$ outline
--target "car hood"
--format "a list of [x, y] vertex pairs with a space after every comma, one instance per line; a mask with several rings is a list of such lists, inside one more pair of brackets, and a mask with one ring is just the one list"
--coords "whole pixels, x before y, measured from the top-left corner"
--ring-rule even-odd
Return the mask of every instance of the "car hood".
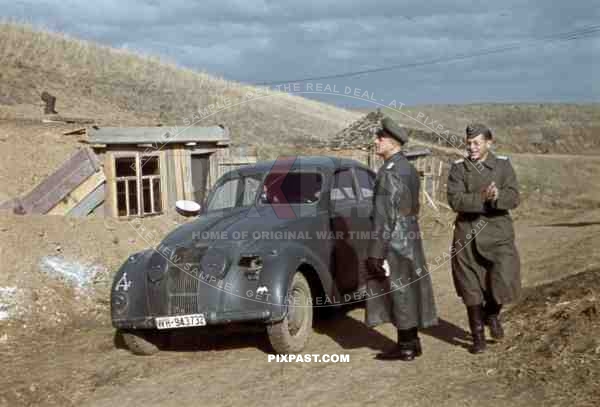
[[258, 208], [252, 207], [250, 208], [238, 208], [226, 211], [214, 211], [199, 217], [195, 221], [181, 225], [167, 235], [160, 244], [164, 246], [173, 247], [182, 247], [200, 243], [213, 246], [239, 245], [248, 240], [253, 240], [252, 236], [257, 232], [278, 230], [288, 226], [292, 220], [278, 218], [271, 207]]

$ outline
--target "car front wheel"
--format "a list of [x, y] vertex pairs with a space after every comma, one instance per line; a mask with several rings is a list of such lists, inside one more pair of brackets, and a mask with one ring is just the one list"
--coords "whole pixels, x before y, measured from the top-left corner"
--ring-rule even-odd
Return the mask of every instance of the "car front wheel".
[[148, 330], [122, 330], [117, 333], [119, 333], [128, 349], [133, 353], [137, 355], [152, 355], [158, 352], [163, 344], [165, 338], [156, 331]]
[[285, 318], [281, 321], [266, 327], [270, 343], [276, 353], [283, 354], [297, 353], [303, 350], [312, 332], [313, 315], [313, 311], [310, 285], [304, 276], [300, 272], [296, 272], [293, 277], [288, 293], [288, 311]]

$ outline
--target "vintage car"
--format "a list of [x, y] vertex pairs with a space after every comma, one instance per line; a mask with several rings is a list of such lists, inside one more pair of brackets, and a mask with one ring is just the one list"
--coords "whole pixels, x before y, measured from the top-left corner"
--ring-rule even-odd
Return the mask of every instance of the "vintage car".
[[202, 206], [192, 201], [179, 202], [177, 206], [180, 213], [197, 218], [176, 228], [155, 248], [131, 255], [115, 275], [111, 291], [111, 322], [130, 350], [137, 354], [151, 354], [160, 349], [162, 338], [170, 332], [201, 326], [236, 323], [264, 324], [271, 345], [277, 353], [295, 353], [302, 350], [312, 331], [314, 307], [335, 307], [341, 304], [360, 300], [364, 289], [364, 266], [371, 223], [370, 219], [375, 173], [357, 161], [323, 156], [285, 158], [243, 167], [223, 175], [215, 184]]

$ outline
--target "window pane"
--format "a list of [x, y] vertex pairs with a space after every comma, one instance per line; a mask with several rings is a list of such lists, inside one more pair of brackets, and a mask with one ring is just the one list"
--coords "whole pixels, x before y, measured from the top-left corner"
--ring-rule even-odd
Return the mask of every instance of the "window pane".
[[159, 166], [159, 156], [143, 156], [140, 160], [141, 169], [142, 171], [142, 175], [160, 175]]
[[129, 196], [129, 215], [139, 215], [137, 201], [137, 181], [135, 180], [130, 180], [126, 182], [128, 182]]
[[373, 196], [373, 192], [375, 180], [373, 175], [365, 170], [356, 168], [357, 179], [359, 184], [363, 198], [370, 198]]
[[132, 176], [136, 176], [136, 162], [135, 157], [120, 157], [115, 159], [116, 171], [116, 177]]
[[331, 200], [356, 200], [356, 196], [354, 190], [352, 173], [350, 169], [337, 172], [334, 179], [334, 183], [333, 188], [331, 192]]
[[237, 190], [239, 181], [238, 177], [234, 179], [231, 179], [220, 185], [215, 191], [208, 206], [208, 210], [213, 210], [231, 208], [235, 207], [237, 195]]
[[151, 202], [150, 181], [149, 179], [143, 179], [142, 181], [143, 197], [143, 203], [144, 213], [152, 213]]
[[154, 197], [154, 206], [155, 212], [162, 212], [162, 203], [161, 198], [160, 183], [160, 179], [156, 178], [157, 179], [153, 179], [153, 185], [154, 191], [153, 189]]
[[253, 205], [255, 201], [257, 192], [260, 185], [261, 179], [261, 175], [256, 175], [254, 176], [249, 176], [244, 178], [244, 190], [242, 206], [246, 206]]
[[268, 176], [265, 183], [267, 198], [268, 202], [273, 203], [288, 203], [292, 204], [303, 203], [312, 203], [318, 200], [321, 192], [322, 180], [320, 174], [316, 173], [295, 173], [291, 172], [286, 174], [281, 174], [273, 173]]
[[118, 216], [126, 216], [127, 214], [126, 204], [125, 189], [125, 181], [117, 181], [116, 184], [117, 198], [117, 202]]

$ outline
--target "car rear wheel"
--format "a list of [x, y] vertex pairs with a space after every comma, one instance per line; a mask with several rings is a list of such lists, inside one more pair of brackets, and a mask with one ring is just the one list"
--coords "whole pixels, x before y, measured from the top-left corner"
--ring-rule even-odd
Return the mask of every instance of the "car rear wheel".
[[150, 330], [123, 330], [119, 332], [122, 337], [125, 344], [131, 352], [137, 355], [152, 355], [158, 352], [163, 344], [165, 337], [158, 332]]
[[276, 353], [283, 354], [296, 353], [302, 351], [306, 344], [312, 332], [313, 316], [313, 311], [310, 285], [304, 276], [300, 272], [296, 272], [293, 277], [288, 293], [288, 311], [285, 318], [279, 322], [268, 326], [267, 331], [270, 343]]

